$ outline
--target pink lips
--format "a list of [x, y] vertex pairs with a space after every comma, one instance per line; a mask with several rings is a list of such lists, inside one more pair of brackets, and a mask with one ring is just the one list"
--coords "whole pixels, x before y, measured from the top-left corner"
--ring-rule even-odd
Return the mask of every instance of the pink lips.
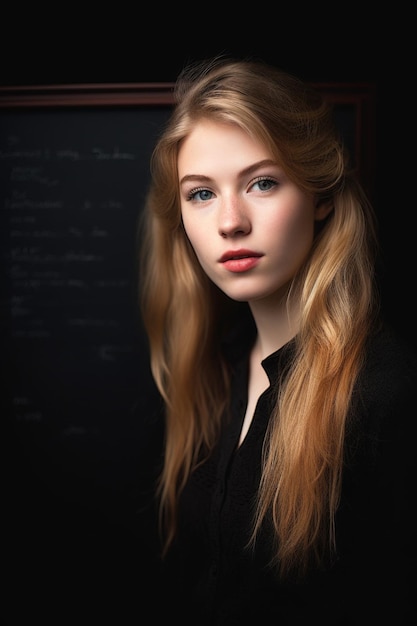
[[219, 260], [227, 270], [234, 273], [245, 272], [256, 266], [263, 255], [253, 251], [245, 249], [240, 249], [238, 250], [231, 250], [223, 254]]

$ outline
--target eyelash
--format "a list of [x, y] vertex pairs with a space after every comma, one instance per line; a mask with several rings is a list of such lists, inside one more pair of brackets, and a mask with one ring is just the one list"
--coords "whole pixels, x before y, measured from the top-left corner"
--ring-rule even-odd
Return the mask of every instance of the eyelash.
[[259, 176], [251, 183], [251, 187], [257, 183], [262, 182], [268, 182], [272, 184], [272, 186], [274, 186], [278, 185], [278, 181], [275, 179], [271, 177], [267, 176]]
[[210, 192], [208, 193], [212, 193], [207, 189], [203, 187], [201, 187], [192, 189], [188, 192], [187, 191], [186, 199], [187, 201], [191, 201], [195, 200], [195, 196], [199, 193], [206, 191]]
[[[186, 201], [192, 201], [196, 199], [197, 194], [205, 191], [211, 194], [214, 193], [204, 187], [197, 187], [199, 188], [194, 188], [189, 191], [186, 196]], [[278, 183], [274, 178], [267, 176], [260, 176], [252, 181], [249, 188], [253, 187], [256, 183], [265, 182], [271, 183], [272, 186], [276, 186]], [[203, 200], [199, 200], [203, 202]]]

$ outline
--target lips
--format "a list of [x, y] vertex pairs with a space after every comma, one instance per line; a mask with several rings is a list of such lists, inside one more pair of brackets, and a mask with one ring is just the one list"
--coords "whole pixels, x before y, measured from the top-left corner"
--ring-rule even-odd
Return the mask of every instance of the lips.
[[235, 260], [249, 258], [259, 258], [264, 255], [260, 253], [245, 249], [236, 250], [228, 251], [223, 254], [219, 260], [219, 262], [224, 263], [231, 260]]
[[253, 269], [258, 264], [259, 260], [263, 255], [260, 253], [244, 249], [239, 249], [241, 250], [228, 251], [222, 255], [219, 261], [227, 270], [233, 273], [241, 273]]

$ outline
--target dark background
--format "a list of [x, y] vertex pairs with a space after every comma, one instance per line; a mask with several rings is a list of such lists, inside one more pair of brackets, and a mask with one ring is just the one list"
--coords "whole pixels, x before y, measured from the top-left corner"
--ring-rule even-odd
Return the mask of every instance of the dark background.
[[[303, 8], [291, 15], [251, 6], [244, 14], [226, 19], [223, 10], [211, 5], [198, 8], [198, 16], [169, 14], [162, 7], [153, 14], [138, 7], [140, 13], [88, 18], [81, 11], [67, 15], [69, 6], [58, 15], [25, 14], [24, 20], [6, 10], [3, 28], [7, 31], [0, 46], [3, 60], [0, 79], [2, 85], [31, 85], [79, 83], [172, 82], [185, 63], [219, 53], [259, 57], [313, 82], [339, 82], [370, 83], [376, 86], [376, 126], [374, 202], [380, 225], [382, 252], [380, 279], [386, 317], [406, 339], [417, 346], [414, 309], [415, 236], [412, 227], [414, 188], [407, 147], [414, 122], [409, 90], [410, 46], [406, 32], [407, 16], [364, 17], [351, 7], [337, 15], [306, 14]], [[8, 523], [4, 538], [7, 555], [5, 571], [8, 582], [5, 624], [26, 624], [28, 616], [43, 619], [43, 623], [81, 623], [95, 623], [104, 617], [117, 616], [117, 624], [141, 623], [142, 613], [152, 608], [152, 602], [162, 602], [154, 575], [152, 548], [155, 527], [145, 510], [152, 477], [148, 465], [159, 447], [160, 433], [154, 422], [132, 412], [120, 422], [112, 416], [113, 432], [98, 440], [51, 449], [52, 438], [45, 439], [36, 434], [13, 440], [3, 438], [7, 461], [5, 476], [7, 501], [4, 513]], [[148, 406], [154, 395], [149, 381]]]

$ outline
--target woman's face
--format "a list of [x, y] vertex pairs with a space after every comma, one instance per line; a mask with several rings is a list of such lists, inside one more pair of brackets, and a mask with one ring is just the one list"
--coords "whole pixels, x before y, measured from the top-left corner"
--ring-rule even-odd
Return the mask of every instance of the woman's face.
[[211, 280], [232, 299], [249, 302], [261, 299], [281, 299], [290, 281], [308, 254], [313, 242], [315, 220], [325, 218], [324, 209], [316, 208], [314, 200], [290, 181], [265, 147], [235, 125], [204, 120], [198, 122], [179, 149], [178, 164], [182, 219], [187, 236], [203, 269]]

